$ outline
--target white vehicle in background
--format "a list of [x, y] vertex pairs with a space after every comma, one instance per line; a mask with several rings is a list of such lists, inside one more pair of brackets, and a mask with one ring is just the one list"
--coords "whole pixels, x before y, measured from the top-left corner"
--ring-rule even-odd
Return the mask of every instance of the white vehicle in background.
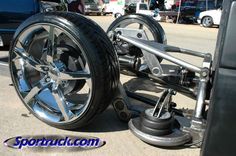
[[222, 9], [215, 9], [217, 10], [212, 10], [204, 11], [199, 14], [198, 23], [202, 25], [204, 27], [212, 27], [214, 25], [219, 25], [220, 23], [222, 11]]
[[129, 4], [122, 7], [116, 7], [116, 9], [114, 9], [113, 14], [115, 18], [117, 18], [123, 15], [133, 14], [137, 13], [138, 14], [142, 14], [150, 16], [157, 20], [160, 20], [161, 18], [159, 14], [154, 12], [155, 11], [149, 10], [148, 3], [136, 2], [138, 3], [131, 2], [133, 3], [129, 3]]
[[120, 7], [115, 7], [113, 11], [113, 16], [116, 18], [118, 18], [124, 15], [125, 15], [124, 7], [118, 6]]
[[110, 5], [112, 8], [112, 12], [114, 17], [117, 18], [124, 15], [125, 13], [124, 9], [125, 7], [125, 2], [127, 1], [123, 0], [110, 0]]
[[103, 0], [102, 13], [103, 15], [112, 14], [113, 12], [113, 7], [111, 3], [110, 4], [110, 0]]
[[167, 10], [171, 10], [172, 9], [172, 5], [176, 4], [175, 3], [175, 0], [165, 0], [164, 3], [166, 11]]
[[137, 3], [136, 8], [136, 13], [147, 15], [152, 16], [154, 16], [154, 12], [150, 10], [149, 9], [148, 3]]
[[135, 13], [147, 15], [152, 16], [154, 16], [154, 12], [150, 10], [149, 11], [148, 3], [143, 3], [140, 2], [136, 3], [131, 3], [125, 7], [125, 14], [135, 14]]

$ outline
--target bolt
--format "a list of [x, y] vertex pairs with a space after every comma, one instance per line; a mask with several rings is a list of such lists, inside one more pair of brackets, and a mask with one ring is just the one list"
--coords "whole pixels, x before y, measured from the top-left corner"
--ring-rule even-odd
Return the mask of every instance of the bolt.
[[207, 72], [203, 72], [202, 75], [204, 77], [208, 76], [207, 75]]
[[61, 84], [63, 88], [66, 86], [66, 85], [63, 81]]
[[172, 95], [176, 95], [177, 93], [178, 92], [174, 91], [173, 90]]
[[152, 70], [152, 72], [154, 75], [158, 75], [160, 72], [159, 68], [158, 67], [154, 67]]
[[138, 33], [137, 36], [138, 38], [142, 38], [142, 34], [140, 33]]
[[49, 78], [48, 76], [45, 80], [46, 82], [50, 82], [51, 80], [50, 76]]
[[207, 77], [208, 73], [208, 70], [204, 69], [203, 71], [202, 69], [201, 76], [203, 77]]
[[44, 67], [44, 71], [49, 71], [49, 68], [48, 67]]
[[118, 31], [117, 34], [122, 35], [122, 32], [120, 31]]

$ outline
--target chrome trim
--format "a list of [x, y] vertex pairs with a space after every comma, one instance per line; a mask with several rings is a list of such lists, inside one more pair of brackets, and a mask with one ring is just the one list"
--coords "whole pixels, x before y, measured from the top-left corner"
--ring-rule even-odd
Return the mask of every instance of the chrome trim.
[[4, 46], [3, 41], [1, 35], [0, 37], [0, 47], [3, 47]]

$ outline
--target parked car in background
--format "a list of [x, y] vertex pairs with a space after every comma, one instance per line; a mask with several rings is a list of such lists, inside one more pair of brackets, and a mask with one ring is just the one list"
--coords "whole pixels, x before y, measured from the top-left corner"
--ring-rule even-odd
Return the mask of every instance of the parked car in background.
[[85, 8], [85, 13], [86, 15], [91, 14], [96, 14], [100, 16], [101, 14], [102, 16], [103, 6], [103, 2], [100, 0], [84, 0]]
[[[200, 12], [208, 10], [216, 9], [214, 1], [210, 0], [207, 1], [207, 4], [205, 0], [199, 0], [197, 1], [183, 1], [185, 2], [181, 3], [180, 12], [180, 23], [193, 23], [197, 22], [197, 19], [200, 13]], [[177, 13], [179, 9], [179, 7], [178, 6], [176, 9]]]
[[205, 27], [212, 27], [214, 25], [220, 25], [220, 22], [222, 13], [222, 9], [214, 9], [216, 10], [212, 10], [201, 12], [197, 21], [198, 21], [198, 23]]
[[0, 47], [8, 47], [15, 32], [19, 25], [29, 17], [40, 12], [44, 12], [60, 10], [64, 10], [66, 6], [67, 5], [63, 5], [64, 0], [47, 0], [43, 1], [35, 0], [21, 0], [19, 3], [19, 0], [3, 0], [1, 1], [0, 2]]
[[113, 16], [116, 18], [118, 18], [124, 15], [125, 13], [124, 8], [122, 7], [116, 7], [118, 8], [114, 8], [113, 12]]
[[67, 3], [65, 3], [69, 0], [38, 0], [40, 5], [40, 10], [41, 8], [40, 12], [56, 11], [66, 11], [68, 10]]
[[127, 1], [123, 0], [119, 0], [115, 1], [114, 0], [110, 1], [110, 2], [112, 9], [113, 15], [116, 19], [117, 18], [125, 14], [125, 5], [126, 3], [125, 2]]
[[150, 10], [149, 11], [148, 3], [132, 3], [128, 5], [125, 7], [125, 14], [134, 14], [136, 13], [143, 14], [151, 16], [154, 16], [154, 12]]
[[113, 12], [113, 7], [111, 3], [110, 4], [110, 0], [103, 0], [102, 13], [103, 15], [112, 14]]

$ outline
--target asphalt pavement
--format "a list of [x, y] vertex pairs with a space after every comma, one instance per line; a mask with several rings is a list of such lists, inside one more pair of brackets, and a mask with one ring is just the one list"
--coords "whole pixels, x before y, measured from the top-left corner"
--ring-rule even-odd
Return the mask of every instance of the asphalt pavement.
[[[20, 100], [11, 84], [12, 84], [11, 80], [7, 74], [8, 70], [7, 66], [0, 68], [0, 124], [0, 156], [41, 155], [52, 155], [50, 156], [59, 155], [96, 155], [100, 156], [108, 155], [141, 156], [145, 155], [152, 156], [196, 156], [200, 154], [200, 148], [179, 148], [170, 149], [151, 146], [141, 141], [130, 132], [126, 123], [120, 121], [117, 117], [112, 107], [109, 107], [105, 112], [100, 115], [88, 126], [82, 129], [75, 131], [67, 131], [54, 128], [43, 123], [30, 114], [29, 113]], [[11, 137], [22, 135], [47, 135], [49, 134], [85, 136], [94, 136], [102, 139], [106, 141], [106, 145], [98, 149], [79, 152], [55, 152], [43, 151], [34, 153], [34, 152], [27, 150], [19, 150], [8, 148], [3, 145], [3, 141]], [[204, 28], [197, 25], [181, 25], [169, 23], [161, 23], [166, 33], [168, 44], [198, 51], [214, 54], [218, 29], [216, 28]], [[195, 101], [179, 94], [173, 99], [178, 105], [179, 108], [185, 107], [194, 108]], [[114, 19], [113, 17], [109, 16], [88, 16], [99, 24], [105, 31]], [[199, 65], [201, 60], [193, 57], [174, 54], [184, 60], [189, 61], [194, 64]], [[121, 81], [126, 82], [134, 78], [132, 77], [121, 75]], [[0, 59], [5, 60], [7, 59], [7, 52], [0, 51]]]

